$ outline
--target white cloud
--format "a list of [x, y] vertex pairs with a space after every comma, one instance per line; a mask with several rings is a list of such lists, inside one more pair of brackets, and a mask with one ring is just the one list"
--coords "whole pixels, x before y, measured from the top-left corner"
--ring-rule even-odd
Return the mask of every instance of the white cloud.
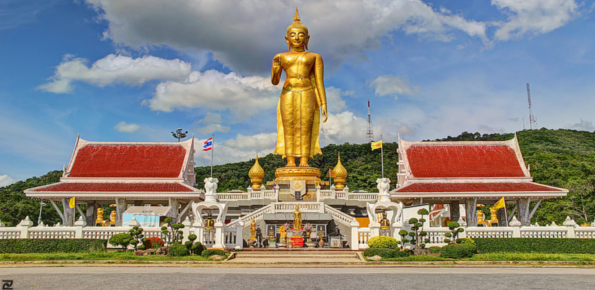
[[255, 150], [267, 149], [274, 148], [276, 144], [277, 133], [262, 133], [250, 136], [247, 136], [240, 134], [237, 135], [236, 139], [230, 139], [222, 143], [228, 147], [242, 150], [246, 149]]
[[16, 180], [12, 178], [7, 175], [0, 175], [0, 187], [4, 187], [9, 185], [15, 182], [16, 182]]
[[127, 56], [111, 54], [101, 59], [96, 61], [91, 67], [87, 67], [88, 60], [81, 58], [73, 58], [69, 55], [65, 56], [61, 64], [57, 66], [56, 70], [49, 83], [39, 86], [38, 89], [54, 93], [68, 93], [74, 91], [73, 82], [79, 81], [102, 87], [113, 84], [141, 85], [150, 80], [184, 80], [191, 71], [191, 65], [178, 59], [169, 60], [151, 56], [146, 56], [134, 59]]
[[280, 88], [272, 86], [269, 79], [257, 76], [243, 77], [233, 73], [226, 74], [213, 70], [202, 72], [192, 72], [186, 81], [180, 82], [168, 81], [158, 85], [154, 97], [142, 102], [153, 110], [169, 112], [176, 108], [202, 108], [210, 110], [230, 110], [235, 118], [243, 120], [263, 110], [275, 107], [280, 93]]
[[209, 112], [207, 112], [206, 116], [202, 119], [197, 122], [202, 123], [207, 123], [205, 124], [214, 123], [221, 123], [221, 115], [217, 113]]
[[353, 91], [344, 91], [338, 88], [332, 86], [325, 89], [327, 101], [327, 111], [330, 113], [336, 113], [341, 111], [346, 108], [346, 104], [342, 97], [343, 96], [349, 96], [354, 94]]
[[203, 126], [196, 129], [199, 132], [203, 134], [210, 134], [216, 132], [222, 132], [226, 133], [229, 132], [230, 128], [230, 127], [219, 124], [214, 123], [210, 123], [208, 124]]
[[261, 73], [271, 68], [262, 64], [271, 62], [271, 56], [284, 50], [285, 42], [283, 38], [287, 26], [291, 24], [296, 6], [300, 7], [302, 22], [308, 26], [312, 37], [309, 45], [312, 51], [320, 53], [331, 68], [337, 68], [349, 58], [365, 59], [363, 51], [379, 48], [381, 38], [391, 32], [402, 28], [407, 34], [416, 34], [429, 38], [447, 41], [453, 38], [452, 32], [461, 31], [472, 37], [477, 37], [487, 44], [486, 24], [464, 18], [445, 9], [437, 10], [419, 0], [354, 0], [309, 2], [244, 0], [169, 1], [163, 0], [85, 0], [95, 8], [108, 25], [108, 31], [104, 34], [117, 44], [137, 48], [165, 45], [181, 51], [212, 52], [214, 58], [235, 71], [245, 74]]
[[366, 133], [368, 124], [366, 120], [360, 117], [355, 116], [352, 112], [347, 111], [336, 114], [329, 114], [329, 117], [326, 123], [321, 123], [320, 136], [320, 145], [323, 146], [330, 144], [342, 144], [346, 142], [353, 143], [362, 143], [366, 142]]
[[140, 126], [136, 124], [129, 124], [123, 121], [114, 126], [114, 130], [115, 129], [120, 132], [131, 133], [133, 133], [139, 130], [140, 128]]
[[578, 9], [579, 5], [573, 0], [492, 0], [492, 5], [495, 5], [509, 15], [508, 21], [504, 22], [494, 23], [499, 27], [495, 34], [495, 39], [503, 41], [520, 37], [526, 34], [541, 34], [546, 33], [565, 25], [579, 14]]
[[406, 77], [402, 77], [391, 75], [384, 75], [378, 77], [369, 83], [369, 87], [370, 87], [375, 89], [375, 94], [381, 96], [393, 96], [396, 98], [400, 95], [411, 95], [420, 90], [419, 88], [411, 85]]
[[584, 120], [581, 117], [580, 122], [567, 126], [568, 128], [582, 131], [586, 131], [595, 132], [595, 126], [592, 121]]

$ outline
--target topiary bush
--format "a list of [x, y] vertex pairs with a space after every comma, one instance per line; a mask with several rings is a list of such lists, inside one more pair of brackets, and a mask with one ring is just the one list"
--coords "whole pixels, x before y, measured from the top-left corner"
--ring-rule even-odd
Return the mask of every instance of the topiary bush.
[[120, 233], [122, 234], [117, 234], [112, 236], [109, 240], [109, 243], [114, 246], [121, 246], [123, 250], [125, 250], [133, 239], [133, 236], [128, 233]]
[[0, 253], [51, 253], [55, 252], [72, 253], [81, 252], [104, 251], [107, 245], [107, 240], [95, 239], [4, 239], [0, 239]]
[[169, 248], [169, 254], [172, 256], [186, 256], [190, 255], [190, 253], [188, 249], [185, 245], [174, 245]]
[[367, 243], [370, 248], [379, 248], [396, 249], [399, 247], [399, 243], [395, 238], [386, 236], [379, 236], [369, 239]]
[[218, 249], [209, 249], [205, 250], [200, 254], [204, 257], [209, 257], [213, 255], [219, 255], [225, 257], [225, 251]]
[[383, 258], [395, 258], [406, 257], [410, 255], [410, 251], [401, 251], [397, 249], [377, 248], [369, 248], [364, 250], [364, 256], [369, 257], [371, 257], [377, 255]]
[[197, 242], [193, 244], [191, 248], [191, 252], [195, 255], [201, 255], [206, 248], [206, 247], [199, 242]]
[[453, 244], [442, 247], [441, 252], [441, 257], [448, 258], [458, 259], [469, 258], [473, 256], [473, 255], [477, 253], [477, 248], [474, 244], [463, 243], [461, 244]]
[[478, 250], [481, 253], [504, 252], [523, 252], [554, 253], [577, 254], [595, 254], [595, 239], [570, 239], [566, 238], [562, 239], [546, 238], [478, 238], [474, 240]]

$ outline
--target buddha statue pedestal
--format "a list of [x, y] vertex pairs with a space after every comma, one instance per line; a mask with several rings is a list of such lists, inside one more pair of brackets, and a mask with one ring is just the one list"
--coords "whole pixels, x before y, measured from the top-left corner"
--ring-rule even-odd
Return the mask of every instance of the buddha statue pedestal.
[[276, 169], [275, 174], [276, 180], [267, 182], [267, 187], [272, 189], [274, 184], [279, 185], [279, 201], [294, 201], [298, 200], [309, 201], [316, 201], [316, 185], [318, 182], [322, 189], [328, 189], [329, 185], [328, 181], [320, 181], [321, 172], [320, 169], [311, 167], [294, 167], [284, 167]]

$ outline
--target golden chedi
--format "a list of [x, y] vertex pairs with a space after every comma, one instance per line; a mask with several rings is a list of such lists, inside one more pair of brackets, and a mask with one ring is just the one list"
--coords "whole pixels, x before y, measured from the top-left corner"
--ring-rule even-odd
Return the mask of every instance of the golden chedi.
[[258, 159], [258, 155], [256, 155], [256, 158], [255, 163], [248, 173], [250, 179], [252, 183], [252, 188], [255, 189], [260, 189], [262, 181], [265, 175], [265, 173], [263, 169], [259, 164]]
[[[278, 154], [287, 159], [286, 167], [277, 169], [275, 173], [277, 180], [308, 180], [314, 182], [320, 180], [320, 169], [309, 167], [308, 160], [316, 154], [322, 154], [319, 143], [320, 113], [324, 117], [323, 122], [327, 121], [327, 103], [323, 77], [323, 60], [319, 54], [307, 51], [310, 38], [308, 28], [303, 24], [296, 8], [294, 21], [286, 30], [286, 35], [285, 39], [288, 46], [288, 52], [280, 53], [274, 56], [272, 65], [271, 78], [272, 84], [276, 85], [280, 83], [282, 72], [285, 71], [286, 77], [278, 104], [277, 113], [277, 141], [274, 153]], [[299, 167], [295, 162], [299, 158]]]
[[348, 173], [347, 171], [341, 163], [340, 153], [339, 152], [338, 158], [338, 162], [334, 169], [333, 169], [335, 184], [335, 188], [340, 190], [344, 188], [344, 184], [345, 184]]

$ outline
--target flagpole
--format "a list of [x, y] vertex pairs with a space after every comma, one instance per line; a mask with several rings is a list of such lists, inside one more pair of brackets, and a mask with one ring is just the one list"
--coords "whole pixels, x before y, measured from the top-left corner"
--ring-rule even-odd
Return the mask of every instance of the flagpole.
[[507, 227], [509, 226], [508, 222], [508, 218], [507, 211], [506, 203], [504, 201], [505, 216], [506, 221], [506, 225]]
[[213, 175], [213, 161], [214, 151], [213, 153], [214, 149], [214, 133], [212, 136], [213, 141], [212, 139], [212, 146], [211, 153], [212, 151], [211, 166], [211, 176], [210, 176], [212, 179]]
[[[383, 155], [383, 147], [381, 144], [381, 162], [382, 166], [381, 164], [382, 168], [382, 178], [384, 178], [384, 170]], [[381, 143], [382, 141], [382, 134], [381, 136]]]

